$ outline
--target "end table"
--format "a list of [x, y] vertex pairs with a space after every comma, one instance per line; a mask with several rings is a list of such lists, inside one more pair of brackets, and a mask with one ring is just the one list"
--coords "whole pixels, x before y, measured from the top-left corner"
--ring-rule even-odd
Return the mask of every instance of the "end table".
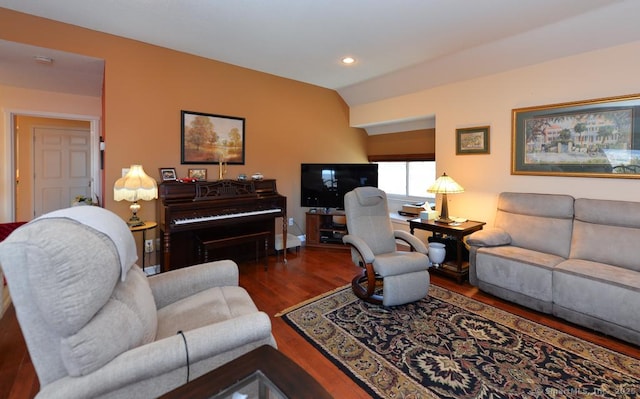
[[157, 222], [144, 222], [144, 224], [139, 226], [129, 226], [131, 233], [142, 231], [142, 267], [143, 273], [145, 270], [145, 261], [147, 254], [145, 250], [146, 235], [146, 231], [157, 227]]
[[434, 236], [443, 235], [449, 236], [455, 238], [456, 242], [456, 258], [454, 263], [446, 262], [438, 268], [433, 268], [429, 270], [438, 273], [442, 273], [449, 276], [455, 277], [459, 284], [468, 278], [468, 262], [464, 261], [462, 256], [463, 240], [464, 237], [476, 231], [482, 230], [486, 222], [473, 221], [469, 221], [451, 224], [437, 222], [433, 220], [422, 220], [418, 218], [409, 221], [411, 235], [415, 229], [424, 230], [432, 232]]

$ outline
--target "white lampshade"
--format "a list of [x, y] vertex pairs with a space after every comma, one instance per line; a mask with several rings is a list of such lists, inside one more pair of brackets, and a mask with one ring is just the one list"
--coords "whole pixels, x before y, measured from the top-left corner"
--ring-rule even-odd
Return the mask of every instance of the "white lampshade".
[[147, 175], [144, 171], [141, 165], [132, 165], [125, 176], [117, 180], [114, 185], [114, 199], [117, 201], [125, 200], [133, 203], [130, 207], [132, 212], [132, 216], [128, 222], [129, 226], [136, 226], [144, 224], [137, 216], [137, 212], [140, 208], [136, 201], [143, 200], [149, 201], [157, 198], [158, 194], [157, 184], [155, 180]]
[[462, 186], [461, 186], [445, 173], [436, 180], [427, 190], [428, 193], [442, 194], [442, 201], [440, 217], [435, 221], [443, 223], [450, 223], [454, 221], [449, 218], [448, 210], [447, 194], [452, 194], [465, 192]]

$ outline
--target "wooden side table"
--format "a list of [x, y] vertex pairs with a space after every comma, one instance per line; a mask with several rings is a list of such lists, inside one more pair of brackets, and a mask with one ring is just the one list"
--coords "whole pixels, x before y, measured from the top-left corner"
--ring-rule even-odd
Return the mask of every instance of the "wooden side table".
[[144, 222], [144, 224], [139, 226], [131, 226], [129, 227], [132, 233], [142, 231], [142, 267], [143, 273], [145, 270], [145, 261], [147, 254], [145, 250], [146, 234], [147, 230], [153, 229], [157, 227], [157, 222]]
[[473, 221], [469, 221], [453, 224], [440, 223], [432, 220], [422, 220], [418, 218], [409, 221], [411, 235], [415, 229], [430, 231], [436, 236], [446, 235], [455, 238], [456, 242], [456, 258], [454, 262], [446, 262], [438, 268], [432, 268], [430, 271], [442, 273], [449, 276], [455, 277], [460, 284], [468, 277], [468, 262], [464, 260], [462, 254], [463, 244], [463, 238], [468, 235], [476, 231], [482, 230], [486, 222]]

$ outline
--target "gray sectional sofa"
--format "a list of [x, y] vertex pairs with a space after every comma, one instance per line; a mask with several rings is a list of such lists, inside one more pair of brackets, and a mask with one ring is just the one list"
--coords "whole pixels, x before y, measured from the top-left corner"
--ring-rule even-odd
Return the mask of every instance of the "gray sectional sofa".
[[533, 309], [553, 315], [640, 346], [640, 202], [586, 199], [576, 199], [567, 195], [523, 193], [500, 193], [494, 226], [472, 234], [466, 239], [470, 249], [469, 279], [471, 284], [488, 293]]

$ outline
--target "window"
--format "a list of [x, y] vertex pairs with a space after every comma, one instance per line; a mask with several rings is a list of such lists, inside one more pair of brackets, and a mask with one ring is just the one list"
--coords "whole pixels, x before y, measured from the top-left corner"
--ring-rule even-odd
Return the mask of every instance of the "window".
[[377, 162], [378, 166], [378, 187], [387, 193], [388, 196], [403, 197], [416, 197], [420, 198], [433, 197], [433, 195], [427, 193], [427, 188], [436, 181], [436, 165], [435, 161], [390, 161], [388, 162]]

